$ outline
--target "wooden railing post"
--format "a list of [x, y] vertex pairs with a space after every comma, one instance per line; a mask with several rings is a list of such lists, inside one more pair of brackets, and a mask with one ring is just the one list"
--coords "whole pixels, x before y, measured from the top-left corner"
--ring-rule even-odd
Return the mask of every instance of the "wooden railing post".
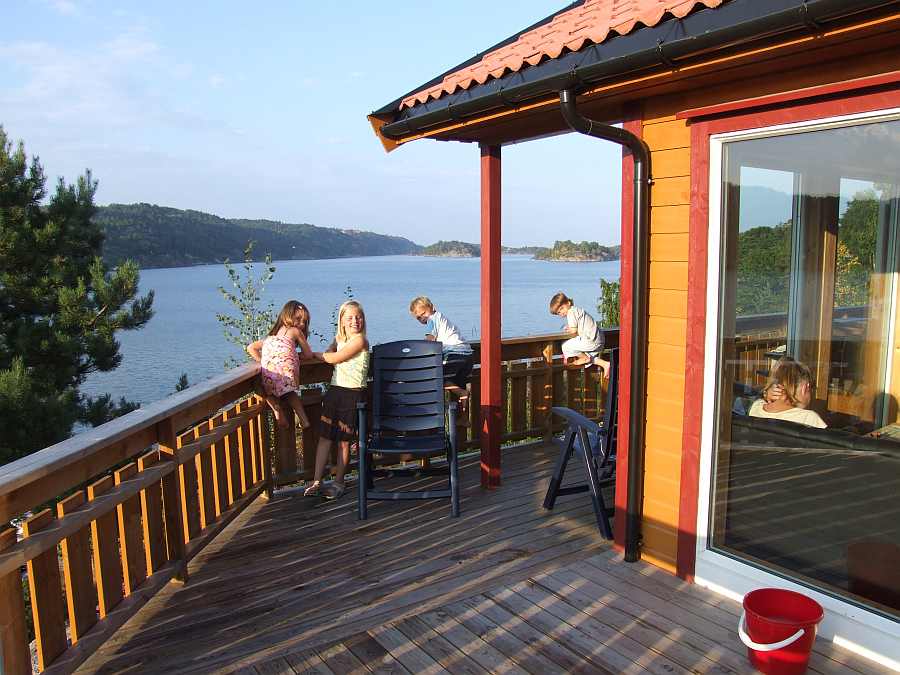
[[[184, 584], [187, 580], [187, 569], [185, 561], [185, 550], [184, 531], [182, 527], [182, 502], [179, 475], [179, 471], [175, 470], [163, 477], [163, 505], [167, 551], [168, 560], [176, 567], [172, 580]], [[176, 432], [171, 419], [167, 419], [157, 424], [157, 433], [160, 455], [169, 461], [176, 462]]]
[[274, 484], [272, 472], [272, 466], [273, 458], [271, 438], [270, 415], [264, 409], [260, 414], [259, 419], [261, 427], [261, 436], [260, 440], [262, 469], [262, 474], [266, 483], [265, 492], [265, 497], [270, 500], [274, 497]]
[[[91, 522], [92, 550], [97, 588], [100, 619], [104, 619], [123, 598], [123, 580], [118, 541], [118, 525], [115, 511], [103, 514]], [[89, 485], [87, 489], [88, 499], [93, 502], [114, 487], [113, 476], [106, 476]]]
[[[226, 459], [226, 440], [222, 438], [211, 446], [210, 455], [213, 478], [213, 498], [215, 515], [217, 519], [227, 511], [229, 505], [228, 498], [228, 467]], [[224, 414], [221, 413], [211, 419], [210, 423], [213, 428], [220, 426], [224, 423]]]
[[542, 354], [544, 364], [547, 370], [543, 383], [541, 399], [541, 406], [543, 410], [544, 417], [542, 421], [544, 426], [544, 440], [549, 441], [553, 435], [553, 417], [551, 409], [554, 404], [554, 387], [555, 379], [553, 371], [553, 365], [554, 343], [550, 342], [543, 347]]
[[[81, 638], [97, 621], [97, 597], [92, 575], [90, 528], [86, 527], [61, 541], [65, 589], [72, 644], [77, 643]], [[57, 516], [62, 519], [84, 505], [86, 501], [84, 491], [79, 490], [57, 504]]]
[[276, 456], [276, 470], [275, 481], [281, 476], [294, 476], [297, 471], [297, 458], [296, 429], [293, 409], [285, 404], [281, 406], [281, 414], [291, 421], [288, 425], [275, 424]]
[[[27, 562], [27, 568], [39, 668], [42, 672], [61, 654], [67, 649], [67, 643], [65, 627], [66, 611], [62, 598], [60, 577], [56, 545]], [[53, 514], [48, 508], [23, 522], [23, 534], [27, 538], [46, 528], [53, 523]]]
[[[194, 458], [197, 476], [199, 502], [200, 530], [204, 530], [215, 522], [218, 516], [216, 505], [216, 492], [214, 482], [214, 468], [213, 464], [214, 448], [211, 446], [205, 450], [201, 452]], [[204, 432], [214, 431], [215, 425], [215, 418], [211, 418], [207, 423], [204, 430], [201, 424], [194, 428], [194, 440], [199, 439]]]
[[[31, 656], [27, 638], [22, 579], [18, 568], [0, 577], [0, 606], [3, 610], [0, 614], [0, 671], [6, 675], [31, 675], [32, 671]], [[16, 544], [16, 529], [10, 528], [0, 532], [0, 553]]]
[[[147, 576], [146, 555], [144, 550], [140, 495], [136, 495], [117, 506], [117, 518], [121, 559], [123, 571], [125, 596], [129, 596], [144, 582]], [[134, 477], [139, 472], [136, 463], [130, 463], [121, 469], [114, 472], [115, 485], [119, 485], [124, 481]]]
[[[141, 493], [141, 502], [142, 520], [147, 574], [152, 575], [161, 569], [166, 563], [166, 549], [163, 510], [162, 487], [161, 483], [156, 483], [144, 489]], [[149, 468], [158, 464], [160, 460], [158, 450], [153, 450], [138, 458], [138, 469], [142, 472]]]

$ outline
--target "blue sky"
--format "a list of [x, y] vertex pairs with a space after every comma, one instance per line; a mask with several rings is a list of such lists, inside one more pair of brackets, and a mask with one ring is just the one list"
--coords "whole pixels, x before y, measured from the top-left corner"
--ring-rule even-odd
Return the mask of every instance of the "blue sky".
[[[109, 2], [98, 0], [6, 0], [0, 32], [0, 122], [12, 138], [25, 140], [27, 153], [39, 155], [48, 177], [72, 180], [89, 167], [99, 181], [98, 204], [144, 202], [205, 211], [228, 217], [264, 218], [337, 227], [368, 229], [408, 237], [422, 244], [449, 238], [477, 241], [479, 229], [478, 148], [470, 144], [418, 141], [386, 155], [368, 125], [366, 114], [565, 5], [559, 0], [420, 2], [381, 4], [369, 2]], [[511, 245], [552, 243], [553, 239], [596, 240], [606, 244], [619, 243], [620, 151], [617, 146], [573, 134], [503, 148], [503, 241]]]

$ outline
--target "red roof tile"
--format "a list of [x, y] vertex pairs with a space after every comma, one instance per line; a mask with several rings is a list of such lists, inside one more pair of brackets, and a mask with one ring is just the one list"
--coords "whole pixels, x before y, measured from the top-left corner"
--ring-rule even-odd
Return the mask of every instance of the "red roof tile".
[[409, 96], [401, 101], [401, 109], [432, 100], [476, 84], [484, 84], [488, 79], [501, 77], [510, 72], [516, 72], [530, 65], [536, 65], [546, 58], [556, 59], [565, 51], [577, 51], [589, 44], [600, 44], [611, 36], [628, 34], [639, 25], [653, 27], [668, 14], [681, 19], [699, 5], [709, 8], [718, 7], [725, 0], [586, 0], [582, 5], [556, 15], [550, 22], [523, 34], [515, 41], [485, 55], [480, 62], [449, 74], [438, 84]]

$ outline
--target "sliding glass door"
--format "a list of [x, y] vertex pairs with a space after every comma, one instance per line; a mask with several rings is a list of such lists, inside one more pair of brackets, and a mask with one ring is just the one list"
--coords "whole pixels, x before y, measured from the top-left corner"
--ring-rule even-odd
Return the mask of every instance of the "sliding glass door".
[[[900, 120], [886, 118], [763, 133], [722, 143], [722, 193], [716, 426], [709, 530], [711, 548], [896, 618], [900, 613], [900, 426], [898, 419], [900, 360], [893, 357], [897, 346], [898, 196], [900, 192]], [[762, 400], [764, 388], [778, 378], [782, 394], [775, 402]]]

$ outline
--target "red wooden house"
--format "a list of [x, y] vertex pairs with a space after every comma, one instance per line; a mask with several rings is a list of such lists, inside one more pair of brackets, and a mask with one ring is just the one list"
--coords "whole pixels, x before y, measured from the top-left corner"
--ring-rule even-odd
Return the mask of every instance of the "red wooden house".
[[[765, 584], [796, 588], [812, 595], [827, 608], [822, 634], [900, 668], [900, 445], [896, 445], [900, 366], [897, 355], [900, 248], [900, 3], [880, 0], [583, 0], [508, 38], [372, 113], [368, 119], [387, 151], [420, 139], [479, 143], [482, 178], [482, 484], [500, 486], [500, 171], [503, 145], [575, 130], [623, 144], [621, 390], [616, 542], [634, 557], [734, 597]], [[747, 414], [784, 355], [808, 366], [812, 396], [807, 404], [828, 426], [818, 429]], [[648, 180], [634, 170], [636, 155], [650, 169]], [[605, 126], [619, 122], [627, 134]]]

